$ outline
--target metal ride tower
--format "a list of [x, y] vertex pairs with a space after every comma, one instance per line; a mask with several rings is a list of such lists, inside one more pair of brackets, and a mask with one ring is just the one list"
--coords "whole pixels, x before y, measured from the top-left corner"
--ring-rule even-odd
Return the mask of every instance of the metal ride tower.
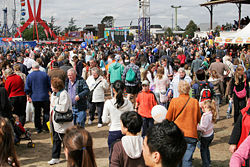
[[16, 18], [16, 11], [17, 13], [16, 6], [16, 0], [14, 0], [14, 4], [13, 15], [13, 21], [12, 25], [10, 29], [12, 29], [11, 34], [11, 36], [14, 36], [16, 34], [18, 26], [17, 27]]
[[150, 0], [139, 0], [139, 12], [138, 27], [138, 31], [139, 43], [147, 43], [147, 45], [150, 41]]
[[7, 15], [7, 7], [3, 9], [4, 15], [4, 21], [2, 31], [2, 35], [5, 37], [7, 37], [9, 34], [8, 24]]

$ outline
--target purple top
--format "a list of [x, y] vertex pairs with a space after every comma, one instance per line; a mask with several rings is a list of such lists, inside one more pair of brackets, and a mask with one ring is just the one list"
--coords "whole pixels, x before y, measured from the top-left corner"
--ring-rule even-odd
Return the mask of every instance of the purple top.
[[73, 86], [69, 80], [68, 87], [68, 93], [71, 99], [72, 103], [72, 105], [75, 105], [76, 103], [75, 99], [76, 93], [76, 82], [73, 83]]

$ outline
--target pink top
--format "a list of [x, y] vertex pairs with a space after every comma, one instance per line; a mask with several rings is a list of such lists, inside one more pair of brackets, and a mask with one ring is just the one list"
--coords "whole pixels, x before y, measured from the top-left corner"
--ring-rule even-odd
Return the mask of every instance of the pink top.
[[155, 89], [154, 91], [157, 92], [162, 92], [167, 90], [167, 86], [169, 85], [169, 79], [166, 77], [164, 75], [162, 79], [160, 79], [157, 77], [156, 76], [154, 81]]
[[230, 160], [230, 167], [241, 167], [243, 162], [249, 158], [250, 156], [250, 136], [248, 136], [240, 146], [233, 154]]
[[201, 118], [201, 120], [199, 124], [197, 126], [197, 130], [202, 131], [202, 137], [208, 137], [212, 135], [214, 131], [213, 132], [213, 127], [212, 116], [213, 116], [211, 111], [207, 112], [204, 112]]

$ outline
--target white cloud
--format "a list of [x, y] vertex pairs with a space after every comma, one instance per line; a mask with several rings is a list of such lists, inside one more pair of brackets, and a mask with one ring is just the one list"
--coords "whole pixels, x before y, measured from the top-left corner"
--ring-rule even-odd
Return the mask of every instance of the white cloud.
[[[43, 0], [42, 7], [42, 18], [48, 21], [51, 16], [54, 16], [56, 19], [56, 24], [64, 27], [68, 25], [68, 22], [72, 16], [77, 20], [76, 25], [83, 27], [87, 24], [91, 24], [95, 25], [100, 23], [101, 19], [107, 15], [112, 15], [115, 19], [115, 26], [124, 26], [129, 25], [130, 22], [133, 21], [133, 25], [137, 25], [138, 13], [138, 0], [71, 0]], [[172, 26], [172, 14], [174, 18], [174, 10], [171, 5], [179, 6], [179, 5], [183, 6], [178, 10], [178, 24], [184, 29], [187, 23], [192, 19], [196, 24], [203, 23], [210, 23], [210, 18], [208, 10], [204, 7], [201, 7], [198, 5], [207, 1], [205, 0], [151, 0], [151, 24], [160, 24], [163, 26]], [[221, 24], [228, 22], [233, 23], [233, 20], [238, 18], [238, 10], [235, 4], [226, 4], [224, 5], [218, 5], [214, 7], [214, 22]], [[242, 5], [242, 17], [248, 16], [250, 9], [250, 5]]]

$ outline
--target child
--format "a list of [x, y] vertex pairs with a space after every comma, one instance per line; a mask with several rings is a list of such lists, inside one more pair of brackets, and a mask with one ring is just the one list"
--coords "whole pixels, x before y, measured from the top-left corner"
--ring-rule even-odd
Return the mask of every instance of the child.
[[140, 131], [141, 130], [142, 122], [143, 122], [141, 117], [138, 113], [134, 112], [127, 111], [122, 114], [120, 118], [121, 120], [121, 130], [123, 135], [126, 135], [122, 137], [121, 141], [115, 143], [113, 147], [111, 158], [111, 162], [110, 167], [131, 167], [136, 165], [138, 167], [144, 167], [145, 165], [142, 153], [143, 138], [142, 137], [137, 135]]
[[146, 80], [145, 79], [142, 83], [142, 90], [138, 95], [136, 101], [136, 109], [140, 115], [141, 115], [143, 119], [142, 132], [142, 136], [145, 136], [148, 128], [152, 127], [154, 123], [154, 121], [151, 114], [151, 111], [154, 106], [157, 105], [157, 101], [155, 96], [153, 92], [149, 90], [149, 82]]
[[197, 130], [202, 132], [201, 141], [200, 151], [202, 160], [203, 167], [209, 167], [211, 163], [209, 147], [214, 137], [213, 123], [216, 121], [217, 114], [216, 111], [216, 106], [215, 101], [207, 100], [201, 103], [201, 105], [202, 111], [204, 112], [201, 118], [200, 124], [197, 125]]

